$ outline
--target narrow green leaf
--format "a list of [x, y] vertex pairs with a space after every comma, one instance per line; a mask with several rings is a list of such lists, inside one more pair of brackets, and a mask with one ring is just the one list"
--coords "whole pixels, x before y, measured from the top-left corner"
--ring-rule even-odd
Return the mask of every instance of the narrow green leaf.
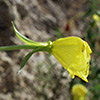
[[36, 42], [32, 40], [27, 38], [28, 37], [23, 36], [20, 32], [19, 33], [15, 26], [13, 22], [12, 23], [12, 24], [14, 31], [18, 38], [24, 42], [25, 43], [29, 45], [40, 46], [47, 46], [48, 44], [48, 42]]
[[32, 54], [36, 52], [37, 51], [32, 51], [26, 55], [21, 64], [20, 68], [17, 73], [18, 74], [21, 72], [24, 66], [32, 55]]
[[43, 48], [38, 48], [28, 53], [24, 58], [21, 64], [20, 68], [17, 73], [18, 74], [21, 72], [24, 66], [32, 55], [33, 54], [36, 52], [43, 50], [41, 49]]
[[24, 36], [19, 32], [18, 31], [15, 26], [13, 22], [11, 22], [15, 33], [19, 39], [20, 39], [25, 43], [30, 45], [31, 43], [31, 46], [34, 42], [35, 44], [35, 42], [31, 40]]

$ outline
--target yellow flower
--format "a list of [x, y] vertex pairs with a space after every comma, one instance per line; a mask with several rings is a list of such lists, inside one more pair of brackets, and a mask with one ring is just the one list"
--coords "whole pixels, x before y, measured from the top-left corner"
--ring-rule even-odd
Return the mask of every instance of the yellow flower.
[[96, 13], [95, 15], [94, 13], [93, 18], [96, 22], [100, 22], [100, 18]]
[[69, 71], [71, 77], [74, 78], [75, 75], [79, 77], [85, 81], [88, 82], [87, 78], [89, 73], [89, 69], [90, 55], [92, 52], [88, 44], [86, 44], [88, 43], [84, 41], [78, 37], [76, 37], [72, 36], [74, 37], [61, 38], [53, 42], [52, 45], [53, 46], [52, 49], [52, 53], [57, 60], [63, 65], [63, 67]]
[[72, 87], [72, 91], [73, 99], [76, 100], [86, 100], [86, 96], [88, 92], [87, 88], [84, 86], [80, 84], [77, 84]]
[[93, 19], [95, 22], [94, 26], [98, 26], [100, 29], [100, 17], [96, 14], [94, 14], [93, 17]]

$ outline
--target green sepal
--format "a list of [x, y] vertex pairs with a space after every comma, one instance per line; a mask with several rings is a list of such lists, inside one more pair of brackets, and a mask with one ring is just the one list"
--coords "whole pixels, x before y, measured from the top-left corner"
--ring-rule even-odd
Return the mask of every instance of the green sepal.
[[38, 51], [36, 50], [32, 50], [34, 51], [29, 52], [24, 58], [21, 64], [20, 68], [17, 73], [18, 74], [21, 72], [24, 67], [24, 66], [32, 55], [34, 53]]
[[22, 35], [16, 28], [13, 22], [11, 22], [15, 33], [17, 37], [25, 43], [31, 45], [35, 43], [35, 42]]
[[12, 50], [25, 49], [34, 49], [34, 50], [27, 54], [23, 60], [21, 64], [20, 68], [17, 73], [18, 74], [21, 72], [24, 66], [32, 55], [33, 54], [36, 52], [41, 51], [45, 51], [50, 53], [52, 48], [52, 42], [51, 41], [45, 42], [35, 42], [31, 40], [19, 33], [14, 25], [13, 21], [12, 23], [13, 27], [15, 33], [19, 39], [20, 39], [28, 45], [18, 45], [6, 46], [2, 46], [0, 47], [0, 51], [7, 51]]
[[19, 33], [15, 26], [13, 22], [11, 22], [15, 33], [17, 37], [25, 43], [29, 45], [39, 46], [43, 46], [44, 47], [45, 45], [45, 48], [48, 44], [48, 42], [36, 42], [32, 40], [27, 38], [28, 37], [23, 36], [20, 32]]

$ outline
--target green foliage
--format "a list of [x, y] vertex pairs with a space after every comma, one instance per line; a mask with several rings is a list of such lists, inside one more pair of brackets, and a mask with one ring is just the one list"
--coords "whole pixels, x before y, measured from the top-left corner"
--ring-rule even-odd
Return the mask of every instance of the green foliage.
[[39, 50], [34, 50], [30, 52], [24, 57], [24, 58], [21, 64], [20, 68], [17, 73], [18, 74], [21, 72], [24, 66], [32, 55], [34, 53], [38, 51]]
[[33, 54], [36, 52], [41, 51], [45, 51], [50, 52], [52, 47], [52, 45], [51, 41], [45, 42], [35, 42], [29, 39], [21, 34], [20, 35], [20, 31], [19, 33], [15, 26], [13, 22], [12, 21], [12, 25], [15, 33], [17, 37], [25, 43], [29, 45], [20, 45], [8, 46], [4, 46], [0, 47], [0, 51], [16, 50], [21, 49], [32, 49], [32, 51], [27, 54], [23, 60], [20, 67], [19, 72], [18, 70], [17, 74], [21, 72], [24, 67], [24, 66], [27, 62], [28, 60], [32, 55]]
[[31, 44], [31, 46], [34, 42], [35, 44], [35, 42], [29, 39], [21, 34], [20, 35], [20, 31], [19, 33], [18, 31], [14, 25], [13, 21], [12, 24], [14, 31], [18, 38], [27, 44]]
[[57, 28], [56, 32], [57, 38], [60, 38], [65, 37], [63, 33], [61, 32], [60, 28]]
[[84, 3], [89, 5], [88, 11], [85, 13], [85, 17], [90, 16], [91, 16], [95, 13], [96, 13], [99, 8], [99, 4], [98, 1], [100, 0], [86, 0], [86, 3]]

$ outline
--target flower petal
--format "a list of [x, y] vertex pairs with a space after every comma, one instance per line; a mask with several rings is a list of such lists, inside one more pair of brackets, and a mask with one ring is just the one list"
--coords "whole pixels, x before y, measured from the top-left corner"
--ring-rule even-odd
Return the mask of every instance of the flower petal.
[[57, 60], [64, 66], [64, 68], [68, 70], [72, 78], [74, 78], [75, 75], [81, 78], [85, 81], [87, 82], [87, 77], [89, 73], [89, 69], [90, 53], [92, 52], [88, 44], [86, 44], [88, 43], [84, 41], [78, 37], [68, 37], [66, 38], [62, 38], [57, 40], [53, 42], [52, 53]]

